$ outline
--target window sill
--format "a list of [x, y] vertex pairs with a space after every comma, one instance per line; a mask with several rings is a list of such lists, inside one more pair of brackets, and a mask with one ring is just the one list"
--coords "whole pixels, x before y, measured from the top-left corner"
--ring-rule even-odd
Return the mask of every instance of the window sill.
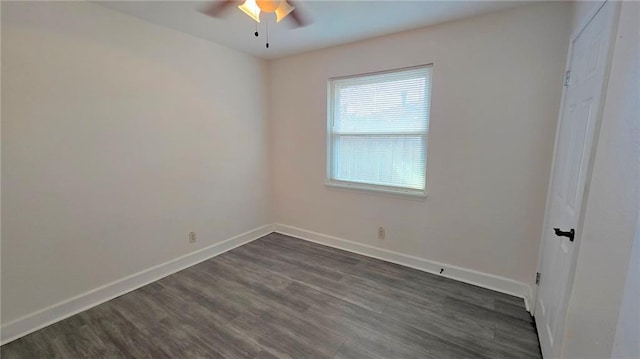
[[411, 199], [417, 199], [419, 200], [426, 199], [427, 195], [426, 193], [421, 191], [415, 190], [416, 191], [409, 190], [395, 189], [391, 189], [369, 186], [364, 184], [352, 183], [335, 182], [327, 181], [324, 185], [331, 189], [348, 190], [352, 190], [387, 196], [400, 197]]

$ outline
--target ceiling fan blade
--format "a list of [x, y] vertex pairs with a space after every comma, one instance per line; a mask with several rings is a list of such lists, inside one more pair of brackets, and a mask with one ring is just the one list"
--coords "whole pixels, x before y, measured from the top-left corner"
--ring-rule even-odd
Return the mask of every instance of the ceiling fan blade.
[[232, 0], [219, 0], [221, 1], [216, 1], [200, 10], [201, 12], [209, 16], [214, 17], [220, 17], [224, 12], [233, 7], [233, 5], [238, 5], [242, 1]]
[[299, 28], [300, 27], [304, 27], [310, 24], [311, 22], [309, 18], [301, 12], [299, 6], [297, 2], [289, 1], [288, 1], [289, 4], [295, 7], [295, 9], [288, 14], [287, 18], [291, 19], [292, 24], [293, 22], [293, 27]]

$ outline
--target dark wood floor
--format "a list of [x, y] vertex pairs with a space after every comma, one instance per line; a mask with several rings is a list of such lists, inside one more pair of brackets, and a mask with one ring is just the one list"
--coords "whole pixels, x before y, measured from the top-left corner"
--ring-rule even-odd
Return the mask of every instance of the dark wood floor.
[[330, 248], [274, 233], [74, 316], [1, 347], [1, 358], [339, 358], [541, 358], [537, 336], [533, 322], [520, 299], [386, 262]]

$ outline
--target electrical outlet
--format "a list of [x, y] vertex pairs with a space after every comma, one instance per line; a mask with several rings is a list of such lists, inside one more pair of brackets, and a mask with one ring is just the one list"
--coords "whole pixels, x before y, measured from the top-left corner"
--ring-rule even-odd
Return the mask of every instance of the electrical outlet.
[[189, 243], [195, 243], [197, 239], [196, 238], [196, 233], [194, 232], [189, 232]]
[[378, 239], [383, 240], [384, 240], [386, 235], [384, 227], [379, 227], [378, 230]]

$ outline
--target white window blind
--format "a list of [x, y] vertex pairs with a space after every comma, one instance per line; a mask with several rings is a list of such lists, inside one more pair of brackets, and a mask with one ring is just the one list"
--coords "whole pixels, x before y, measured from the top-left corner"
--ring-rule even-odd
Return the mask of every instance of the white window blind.
[[425, 194], [425, 185], [431, 80], [431, 65], [357, 76], [329, 79], [328, 141], [328, 184], [360, 187], [386, 191], [403, 192]]

